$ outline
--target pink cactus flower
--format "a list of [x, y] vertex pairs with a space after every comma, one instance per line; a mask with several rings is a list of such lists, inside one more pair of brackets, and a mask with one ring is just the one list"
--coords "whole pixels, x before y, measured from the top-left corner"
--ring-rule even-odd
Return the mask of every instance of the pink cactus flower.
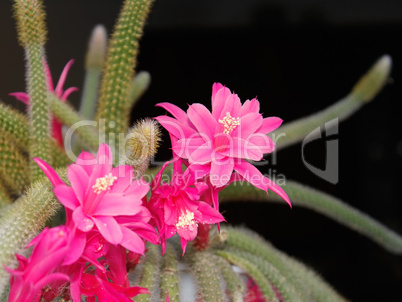
[[[47, 81], [48, 91], [54, 93], [61, 101], [66, 101], [70, 94], [78, 90], [78, 88], [74, 87], [67, 88], [66, 90], [62, 90], [69, 70], [74, 62], [74, 60], [70, 60], [66, 65], [63, 70], [60, 77], [58, 82], [56, 88], [54, 88], [53, 82], [50, 70], [48, 65], [46, 61], [43, 61], [45, 70], [46, 79]], [[61, 147], [63, 147], [62, 126], [61, 122], [55, 118], [53, 118], [52, 123], [52, 135], [56, 140]], [[9, 93], [9, 95], [14, 96], [18, 100], [22, 102], [28, 106], [30, 105], [30, 99], [29, 95], [23, 92], [15, 92], [13, 93]]]
[[64, 226], [52, 228], [46, 228], [36, 237], [29, 243], [27, 247], [33, 246], [33, 250], [28, 260], [22, 256], [16, 255], [20, 266], [14, 270], [7, 268], [5, 269], [11, 274], [10, 285], [9, 302], [39, 301], [42, 294], [42, 290], [46, 285], [56, 281], [63, 282], [68, 282], [70, 278], [68, 275], [56, 271], [62, 263], [69, 249], [69, 232], [68, 228]]
[[260, 171], [246, 160], [258, 161], [263, 158], [263, 154], [272, 152], [276, 146], [270, 137], [266, 135], [280, 126], [282, 122], [281, 118], [273, 117], [263, 118], [259, 112], [260, 105], [257, 99], [248, 100], [242, 105], [238, 96], [219, 83], [214, 83], [212, 90], [212, 113], [204, 105], [197, 103], [190, 105], [186, 113], [171, 103], [161, 103], [157, 105], [171, 113], [174, 117], [160, 116], [156, 118], [163, 127], [174, 137], [173, 148], [176, 155], [189, 161], [190, 167], [194, 172], [197, 179], [208, 175], [212, 185], [219, 188], [225, 186], [231, 178], [233, 171], [235, 171], [251, 184], [265, 191], [269, 189], [275, 192], [290, 204], [289, 198], [282, 188], [268, 178], [262, 175]]
[[[143, 254], [145, 247], [142, 237], [156, 243], [157, 239], [155, 230], [147, 224], [151, 216], [149, 212], [142, 204], [142, 199], [149, 190], [149, 184], [142, 180], [132, 180], [132, 167], [123, 165], [113, 168], [111, 150], [108, 145], [102, 144], [99, 148], [96, 158], [88, 152], [82, 152], [76, 163], [68, 166], [67, 175], [72, 187], [64, 183], [53, 169], [45, 162], [38, 158], [33, 158], [52, 183], [56, 197], [66, 207], [67, 217], [67, 225], [75, 230], [78, 238], [75, 242], [75, 249], [82, 252], [87, 240], [85, 234], [93, 230], [98, 231], [109, 244], [122, 246], [136, 253]], [[80, 253], [69, 259], [69, 264], [78, 259]]]
[[[178, 158], [165, 163], [153, 180], [153, 188], [151, 197], [147, 205], [153, 215], [155, 224], [159, 232], [161, 238], [163, 254], [165, 252], [166, 246], [166, 240], [177, 233], [181, 238], [182, 251], [184, 255], [188, 241], [192, 241], [197, 235], [199, 223], [208, 224], [213, 224], [225, 221], [223, 216], [215, 209], [205, 202], [200, 200], [200, 196], [209, 188], [205, 182], [197, 182], [192, 171], [188, 169], [182, 172], [182, 160]], [[165, 167], [173, 161], [173, 173], [170, 183], [161, 183], [162, 175]]]

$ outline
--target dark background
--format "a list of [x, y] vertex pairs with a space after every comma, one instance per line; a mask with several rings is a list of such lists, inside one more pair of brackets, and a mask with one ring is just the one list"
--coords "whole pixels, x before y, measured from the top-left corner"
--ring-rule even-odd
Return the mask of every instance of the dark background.
[[[277, 156], [277, 163], [263, 168], [263, 172], [274, 169], [277, 173], [332, 194], [372, 216], [402, 235], [400, 186], [402, 171], [402, 148], [401, 119], [398, 104], [401, 100], [402, 47], [400, 42], [402, 31], [402, 1], [330, 1], [206, 0], [202, 1], [180, 0], [156, 1], [141, 43], [138, 70], [148, 70], [152, 76], [152, 86], [133, 113], [133, 119], [164, 114], [163, 110], [153, 107], [156, 102], [171, 101], [185, 108], [187, 103], [201, 102], [209, 106], [212, 82], [219, 81], [238, 93], [242, 100], [258, 96], [265, 116], [279, 116], [287, 122], [324, 108], [347, 94], [357, 79], [384, 53], [391, 54], [394, 62], [392, 81], [376, 99], [339, 127], [339, 184], [332, 185], [316, 176], [305, 167], [302, 161], [300, 144], [281, 151]], [[322, 216], [296, 206], [291, 210], [285, 205], [232, 203], [221, 207], [229, 223], [243, 224], [261, 233], [277, 247], [313, 267], [343, 295], [353, 301], [400, 301], [400, 285], [402, 281], [402, 258], [389, 253], [367, 239]], [[48, 60], [55, 79], [71, 57], [77, 60], [68, 76], [67, 86], [82, 87], [85, 50], [91, 30], [98, 23], [104, 24], [110, 33], [122, 1], [101, 0], [46, 1], [49, 36], [47, 47]], [[25, 90], [23, 51], [17, 42], [10, 1], [0, 0], [0, 98], [7, 103], [17, 103], [6, 93]], [[324, 167], [325, 141], [317, 141], [306, 147], [306, 157], [311, 164]], [[170, 146], [167, 140], [158, 159], [168, 159], [169, 155], [165, 150]], [[77, 105], [80, 94], [71, 95], [71, 101]]]

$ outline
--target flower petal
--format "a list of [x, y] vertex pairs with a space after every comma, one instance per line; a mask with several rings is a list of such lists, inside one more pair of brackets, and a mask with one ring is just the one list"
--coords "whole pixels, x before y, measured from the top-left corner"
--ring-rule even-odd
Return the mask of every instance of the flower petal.
[[263, 119], [260, 113], [248, 113], [243, 116], [241, 116], [240, 121], [240, 125], [237, 126], [232, 133], [232, 136], [239, 137], [243, 138], [241, 139], [246, 139], [260, 128], [262, 124]]
[[134, 232], [127, 228], [123, 226], [122, 225], [121, 229], [123, 236], [123, 238], [120, 244], [124, 247], [130, 251], [143, 255], [145, 250], [145, 245], [143, 240]]
[[255, 98], [251, 99], [253, 100], [246, 100], [242, 106], [240, 115], [242, 116], [248, 113], [259, 113], [260, 109], [260, 105], [259, 101]]
[[179, 139], [189, 137], [195, 134], [196, 130], [185, 123], [177, 120], [173, 118], [166, 116], [159, 116], [155, 118], [168, 132], [174, 136]]
[[76, 161], [76, 164], [83, 166], [82, 167], [86, 172], [88, 176], [90, 176], [94, 167], [95, 163], [96, 165], [96, 160], [95, 156], [91, 153], [84, 151], [82, 151], [78, 157]]
[[231, 94], [231, 92], [229, 88], [223, 86], [222, 84], [218, 83], [214, 83], [212, 90], [212, 96], [211, 100], [212, 106], [212, 114], [216, 121], [217, 120], [221, 117], [221, 115], [222, 111], [226, 101]]
[[94, 224], [93, 217], [90, 217], [83, 213], [82, 207], [79, 207], [75, 209], [72, 216], [73, 216], [73, 220], [76, 225], [78, 229], [84, 232], [88, 232], [89, 231], [93, 228]]
[[198, 210], [202, 213], [202, 223], [212, 224], [221, 222], [225, 220], [221, 213], [215, 209], [213, 208], [205, 202], [199, 202], [198, 206]]
[[80, 203], [75, 194], [74, 190], [70, 187], [63, 183], [55, 187], [54, 192], [58, 200], [66, 207], [72, 210], [75, 210], [79, 205], [80, 207]]
[[120, 226], [113, 217], [105, 216], [98, 216], [92, 218], [99, 230], [99, 231], [105, 239], [109, 242], [113, 244], [120, 244], [123, 238], [123, 234]]
[[140, 199], [135, 199], [130, 196], [124, 196], [120, 194], [116, 193], [110, 193], [104, 195], [93, 212], [93, 215], [111, 216], [126, 215], [134, 215], [140, 211], [142, 202]]
[[234, 159], [230, 157], [229, 157], [222, 160], [215, 160], [211, 162], [210, 180], [211, 184], [217, 187], [221, 187], [225, 185], [229, 180], [233, 171], [234, 163]]
[[215, 131], [217, 124], [218, 126], [217, 120], [213, 117], [211, 113], [204, 105], [198, 103], [194, 103], [196, 104], [191, 105], [187, 111], [188, 117], [197, 129], [201, 135], [205, 134], [211, 139], [213, 138]]
[[269, 118], [264, 118], [261, 126], [257, 131], [265, 134], [269, 133], [276, 129], [282, 124], [283, 120], [277, 117], [267, 117]]
[[83, 204], [84, 198], [85, 200], [85, 195], [87, 190], [89, 177], [88, 176], [84, 169], [80, 165], [76, 164], [73, 164], [68, 167], [67, 171], [67, 175], [69, 180], [78, 200], [80, 201], [80, 204]]
[[35, 162], [42, 170], [54, 187], [58, 186], [56, 185], [64, 184], [64, 183], [56, 172], [48, 163], [41, 159], [36, 157], [32, 158]]
[[167, 111], [175, 117], [176, 119], [181, 121], [184, 122], [190, 126], [192, 126], [185, 111], [182, 110], [182, 109], [175, 105], [167, 102], [164, 102], [156, 104], [156, 106], [161, 107]]

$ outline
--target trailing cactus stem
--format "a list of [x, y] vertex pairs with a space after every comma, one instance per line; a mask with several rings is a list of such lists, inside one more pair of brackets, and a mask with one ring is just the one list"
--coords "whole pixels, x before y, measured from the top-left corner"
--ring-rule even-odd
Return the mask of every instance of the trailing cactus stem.
[[220, 274], [218, 268], [215, 264], [211, 262], [210, 258], [211, 254], [206, 251], [194, 251], [190, 256], [191, 265], [192, 271], [196, 278], [197, 284], [198, 296], [202, 301], [207, 302], [216, 302], [223, 301], [223, 293], [222, 289], [220, 285]]
[[28, 162], [15, 145], [12, 141], [8, 139], [7, 135], [4, 135], [0, 130], [0, 175], [6, 185], [10, 189], [15, 193], [21, 194], [29, 186], [30, 182], [29, 166]]
[[2, 212], [5, 206], [11, 204], [12, 202], [7, 189], [6, 188], [4, 184], [5, 183], [3, 179], [0, 176], [0, 217], [2, 216]]
[[[93, 150], [97, 150], [99, 143], [99, 137], [98, 133], [88, 126], [92, 127], [97, 126], [97, 123], [93, 121], [86, 121], [83, 117], [79, 116], [77, 112], [66, 102], [61, 101], [57, 97], [52, 94], [49, 94], [50, 98], [51, 111], [63, 124], [69, 127], [68, 134], [70, 130], [75, 134], [82, 140], [83, 144], [87, 146]], [[72, 143], [66, 145], [66, 149], [70, 144]]]
[[[27, 1], [21, 0], [15, 0], [14, 5], [15, 16], [17, 23], [17, 28], [20, 44], [24, 47], [27, 61], [27, 92], [30, 98], [29, 115], [29, 142], [30, 150], [29, 154], [30, 158], [35, 157], [41, 158], [51, 164], [51, 156], [49, 151], [50, 123], [49, 106], [47, 96], [47, 86], [43, 63], [44, 57], [44, 46], [46, 38], [45, 14], [41, 0], [35, 0]], [[33, 180], [38, 179], [41, 175], [41, 169], [31, 160], [31, 176]]]
[[[326, 216], [352, 229], [369, 238], [390, 252], [397, 254], [402, 254], [402, 236], [398, 234], [382, 224], [376, 221], [368, 215], [358, 210], [336, 198], [325, 193], [298, 183], [293, 181], [287, 181], [286, 186], [283, 186], [294, 206], [300, 206], [308, 208]], [[273, 193], [268, 195], [263, 191], [248, 185], [231, 185], [221, 192], [220, 197], [220, 202], [231, 201], [259, 201], [278, 202], [282, 203], [283, 201], [279, 196]]]
[[101, 25], [97, 25], [93, 31], [89, 42], [85, 65], [86, 72], [85, 77], [82, 96], [79, 111], [80, 115], [89, 120], [93, 120], [95, 115], [96, 105], [98, 97], [98, 92], [100, 85], [100, 81], [103, 67], [104, 67], [107, 39], [107, 35], [105, 27]]
[[297, 120], [284, 125], [268, 135], [275, 141], [276, 151], [300, 142], [309, 134], [317, 128], [324, 129], [324, 125], [328, 128], [335, 123], [328, 123], [337, 118], [339, 122], [346, 119], [353, 114], [364, 105], [373, 99], [382, 89], [389, 79], [392, 63], [391, 58], [387, 55], [382, 56], [356, 84], [348, 95], [333, 105], [319, 112]]
[[0, 131], [4, 132], [12, 141], [25, 151], [28, 151], [29, 139], [29, 133], [28, 120], [26, 116], [15, 110], [1, 103], [0, 104]]
[[[15, 268], [17, 261], [14, 254], [20, 253], [24, 248], [39, 232], [45, 225], [46, 221], [60, 208], [60, 203], [56, 200], [50, 184], [47, 178], [43, 178], [37, 181], [28, 189], [26, 194], [21, 197], [13, 204], [9, 206], [0, 219], [0, 296], [9, 278], [9, 274], [4, 270], [4, 265], [11, 268]], [[66, 169], [57, 172], [65, 177], [66, 173]]]
[[150, 84], [151, 78], [150, 73], [146, 71], [140, 71], [134, 78], [130, 85], [128, 92], [127, 102], [126, 106], [128, 111], [131, 112], [131, 111], [138, 101], [148, 88]]
[[128, 91], [134, 75], [134, 70], [136, 66], [136, 59], [138, 52], [138, 44], [142, 34], [145, 21], [151, 7], [152, 0], [125, 0], [108, 47], [106, 63], [101, 85], [98, 112], [97, 110], [96, 120], [104, 119], [104, 128], [100, 131], [105, 131], [107, 142], [112, 134], [117, 138], [117, 146], [119, 146], [119, 134], [125, 134], [128, 127], [129, 112], [127, 110], [127, 104]]
[[166, 248], [166, 252], [162, 258], [162, 263], [160, 284], [160, 288], [161, 292], [160, 295], [161, 301], [165, 301], [167, 292], [169, 294], [170, 302], [179, 302], [179, 286], [178, 288], [179, 279], [177, 253], [173, 246], [168, 242]]
[[144, 260], [142, 274], [140, 280], [139, 286], [147, 288], [151, 294], [142, 294], [136, 297], [135, 301], [140, 302], [155, 301], [157, 287], [159, 283], [160, 270], [161, 258], [161, 254], [159, 246], [148, 244], [147, 247], [149, 249]]

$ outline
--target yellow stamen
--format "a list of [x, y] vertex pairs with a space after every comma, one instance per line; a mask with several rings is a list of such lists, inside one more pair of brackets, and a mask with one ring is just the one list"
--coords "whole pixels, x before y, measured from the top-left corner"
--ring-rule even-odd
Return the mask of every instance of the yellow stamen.
[[110, 188], [117, 179], [117, 177], [112, 175], [112, 173], [109, 173], [109, 174], [103, 177], [99, 178], [96, 179], [96, 184], [91, 187], [94, 189], [95, 194], [99, 194], [102, 192], [110, 189]]
[[239, 117], [235, 118], [231, 116], [229, 112], [226, 112], [226, 116], [222, 119], [219, 119], [219, 123], [223, 124], [224, 129], [223, 133], [227, 134], [231, 134], [235, 128], [239, 125], [240, 125]]
[[179, 218], [179, 220], [177, 224], [176, 223], [176, 228], [183, 228], [188, 226], [190, 230], [192, 230], [199, 225], [197, 223], [194, 219], [194, 213], [190, 211], [186, 210], [186, 213], [183, 213]]

